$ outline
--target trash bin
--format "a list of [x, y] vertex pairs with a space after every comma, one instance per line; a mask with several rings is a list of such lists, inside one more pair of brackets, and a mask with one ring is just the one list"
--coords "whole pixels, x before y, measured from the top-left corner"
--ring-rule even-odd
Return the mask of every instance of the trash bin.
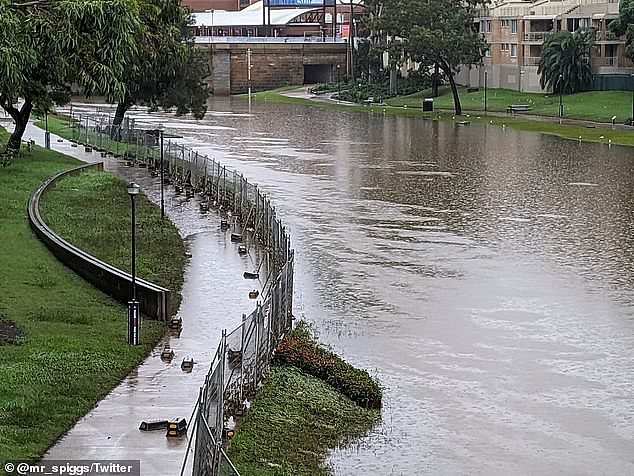
[[433, 111], [433, 98], [427, 98], [423, 100], [422, 105], [422, 110], [425, 112]]

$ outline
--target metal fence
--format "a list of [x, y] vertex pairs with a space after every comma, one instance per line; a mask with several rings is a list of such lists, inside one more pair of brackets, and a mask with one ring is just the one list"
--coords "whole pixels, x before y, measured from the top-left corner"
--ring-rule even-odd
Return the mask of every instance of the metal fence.
[[[223, 330], [221, 340], [201, 390], [190, 429], [196, 435], [192, 473], [197, 476], [238, 475], [237, 471], [225, 453], [228, 432], [234, 422], [246, 413], [250, 401], [268, 371], [275, 347], [292, 327], [293, 281], [294, 254], [288, 234], [267, 197], [239, 173], [229, 170], [217, 161], [165, 138], [165, 131], [136, 128], [133, 121], [126, 120], [119, 126], [113, 127], [107, 114], [72, 116], [70, 121], [75, 141], [106, 153], [111, 152], [125, 158], [138, 166], [151, 168], [153, 174], [163, 176], [164, 181], [183, 188], [185, 193], [198, 193], [207, 207], [218, 207], [223, 218], [235, 233], [235, 240], [258, 244], [265, 250], [266, 275], [260, 300], [250, 315], [243, 315], [241, 325], [230, 331]], [[259, 275], [261, 267], [253, 273]]]

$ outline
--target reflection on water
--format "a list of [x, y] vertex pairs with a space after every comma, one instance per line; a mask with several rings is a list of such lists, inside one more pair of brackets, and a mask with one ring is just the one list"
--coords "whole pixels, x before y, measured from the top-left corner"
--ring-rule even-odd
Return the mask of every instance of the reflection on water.
[[216, 100], [203, 123], [136, 113], [138, 121], [165, 122], [184, 136], [184, 142], [244, 173], [271, 196], [280, 214], [289, 225], [297, 253], [295, 315], [313, 322], [322, 339], [351, 361], [369, 369], [383, 382], [386, 395], [382, 424], [353, 447], [334, 450], [327, 463], [337, 474], [634, 474], [633, 334], [634, 244], [634, 163], [632, 150], [566, 141], [551, 137], [477, 125], [459, 127], [452, 124], [366, 113], [333, 111], [278, 104], [254, 104], [250, 114], [244, 101]]

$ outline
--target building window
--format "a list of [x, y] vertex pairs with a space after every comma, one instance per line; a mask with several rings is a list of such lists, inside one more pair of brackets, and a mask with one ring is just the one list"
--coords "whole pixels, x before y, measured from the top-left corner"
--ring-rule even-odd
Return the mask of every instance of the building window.
[[506, 19], [502, 19], [504, 20], [501, 20], [501, 27], [504, 28], [509, 28], [510, 26], [510, 20]]
[[491, 48], [487, 48], [485, 52], [485, 57], [490, 58], [491, 56]]
[[510, 45], [507, 43], [502, 43], [501, 46], [501, 51], [504, 52], [508, 52], [510, 48]]
[[512, 34], [516, 34], [518, 29], [518, 20], [514, 19], [516, 20], [511, 20], [511, 32]]
[[517, 57], [517, 44], [510, 44], [510, 56], [513, 57]]

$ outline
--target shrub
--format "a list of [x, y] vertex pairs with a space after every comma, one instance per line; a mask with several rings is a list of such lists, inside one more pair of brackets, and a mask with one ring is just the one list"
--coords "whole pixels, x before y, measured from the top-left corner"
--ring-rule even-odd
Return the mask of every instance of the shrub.
[[278, 364], [292, 365], [309, 374], [319, 378], [328, 383], [362, 407], [374, 409], [381, 407], [382, 391], [378, 384], [365, 370], [356, 368], [344, 361], [338, 356], [317, 343], [312, 337], [305, 324], [300, 324], [292, 334], [278, 346], [275, 353], [274, 362]]

